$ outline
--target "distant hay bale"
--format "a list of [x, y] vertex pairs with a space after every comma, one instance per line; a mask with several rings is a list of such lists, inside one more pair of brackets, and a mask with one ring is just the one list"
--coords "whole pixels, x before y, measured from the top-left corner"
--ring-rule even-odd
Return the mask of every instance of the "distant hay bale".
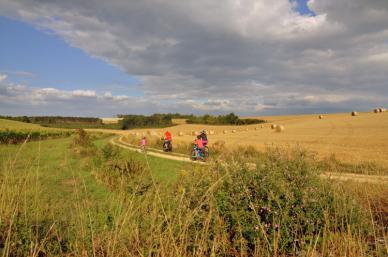
[[227, 130], [223, 130], [223, 134], [227, 134], [229, 132]]
[[184, 134], [181, 130], [178, 134], [179, 136], [183, 136]]
[[201, 134], [197, 131], [192, 131], [191, 134], [193, 136], [197, 136]]
[[261, 125], [261, 128], [264, 128], [264, 125]]
[[226, 145], [225, 141], [221, 140], [219, 140], [215, 142], [212, 145], [212, 149], [217, 150], [215, 151], [220, 151], [224, 149], [225, 147], [225, 143]]
[[257, 126], [256, 128], [255, 126], [254, 130], [258, 130]]
[[278, 125], [274, 124], [272, 124], [271, 127], [271, 129], [276, 129]]
[[279, 132], [283, 132], [285, 128], [283, 127], [285, 126], [278, 125], [276, 128], [276, 132], [281, 133]]
[[247, 131], [249, 131], [249, 128], [244, 129]]
[[387, 110], [384, 108], [382, 108], [382, 112], [386, 112]]
[[232, 130], [232, 133], [236, 133], [237, 131], [236, 130]]
[[383, 112], [383, 108], [378, 108], [379, 112]]
[[214, 135], [215, 133], [215, 131], [211, 130], [209, 132], [210, 135]]
[[319, 119], [323, 119], [323, 115], [319, 115]]
[[372, 111], [375, 113], [379, 113], [381, 111], [377, 108]]
[[357, 116], [359, 114], [355, 111], [354, 111], [350, 114], [353, 116]]
[[136, 136], [140, 136], [140, 133], [138, 132], [135, 133]]

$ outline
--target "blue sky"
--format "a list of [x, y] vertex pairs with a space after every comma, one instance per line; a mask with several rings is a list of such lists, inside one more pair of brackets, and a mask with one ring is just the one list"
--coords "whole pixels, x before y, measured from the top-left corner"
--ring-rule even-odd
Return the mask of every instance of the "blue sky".
[[[30, 24], [0, 16], [0, 35], [8, 35], [1, 38], [0, 59], [0, 72], [6, 73], [11, 80], [17, 83], [27, 83], [31, 86], [38, 87], [52, 87], [70, 90], [82, 88], [100, 91], [110, 91], [115, 94], [143, 95], [137, 86], [139, 82], [135, 77], [125, 73], [118, 68], [100, 59], [88, 55], [80, 49], [71, 46], [61, 38], [49, 30], [39, 29]], [[298, 12], [305, 15], [314, 15], [307, 7], [307, 0], [296, 0]], [[31, 76], [27, 75], [31, 72]]]
[[148, 0], [39, 1], [1, 0], [0, 8], [0, 114], [25, 115], [51, 114], [56, 115], [113, 116], [119, 113], [141, 113], [168, 112], [225, 114], [232, 111], [241, 115], [260, 115], [304, 113], [346, 112], [356, 110], [369, 110], [388, 103], [388, 48], [386, 32], [388, 28], [388, 1], [352, 0], [352, 5], [336, 0], [266, 0], [226, 1], [221, 5], [211, 0], [168, 0], [164, 1]]
[[17, 83], [28, 83], [29, 86], [38, 87], [52, 87], [60, 89], [73, 90], [81, 88], [84, 89], [91, 89], [99, 91], [109, 91], [116, 94], [142, 95], [142, 92], [137, 88], [138, 80], [106, 62], [102, 60], [88, 55], [80, 49], [71, 46], [61, 38], [48, 30], [39, 29], [30, 24], [0, 16], [0, 35], [3, 35], [1, 39], [0, 56], [0, 73], [4, 73], [8, 75], [9, 79]]
[[310, 10], [307, 5], [308, 0], [291, 0], [297, 3], [297, 8], [296, 10], [300, 13], [306, 15], [315, 15], [315, 13]]

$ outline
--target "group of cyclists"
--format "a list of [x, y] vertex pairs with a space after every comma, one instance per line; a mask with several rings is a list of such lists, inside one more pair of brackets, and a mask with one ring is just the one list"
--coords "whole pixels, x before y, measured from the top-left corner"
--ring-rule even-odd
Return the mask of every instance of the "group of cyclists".
[[[199, 159], [203, 160], [203, 159], [208, 157], [209, 153], [208, 146], [207, 148], [208, 140], [206, 130], [202, 130], [200, 134], [195, 136], [193, 151], [192, 149], [191, 158], [194, 160], [199, 160]], [[171, 132], [167, 131], [164, 133], [163, 142], [163, 151], [168, 152], [172, 152], [172, 136]], [[140, 144], [141, 150], [145, 151], [147, 143], [146, 137], [142, 137]]]

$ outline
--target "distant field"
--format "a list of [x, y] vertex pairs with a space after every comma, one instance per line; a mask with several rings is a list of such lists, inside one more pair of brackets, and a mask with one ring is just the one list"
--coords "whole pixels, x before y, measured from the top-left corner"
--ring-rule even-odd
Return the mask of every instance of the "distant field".
[[173, 124], [181, 125], [186, 124], [186, 120], [188, 119], [172, 119]]
[[58, 129], [46, 128], [36, 124], [20, 122], [11, 120], [1, 119], [0, 120], [0, 130], [6, 130], [4, 129], [15, 130], [41, 130], [39, 129], [48, 130], [56, 130]]
[[[317, 153], [319, 157], [328, 157], [334, 154], [339, 159], [347, 163], [377, 162], [388, 168], [388, 112], [375, 114], [373, 113], [360, 113], [359, 116], [353, 117], [349, 114], [334, 114], [324, 115], [324, 119], [318, 119], [318, 115], [269, 116], [260, 118], [268, 120], [268, 124], [263, 124], [263, 128], [259, 125], [237, 126], [219, 126], [197, 125], [181, 124], [168, 129], [173, 133], [175, 142], [191, 142], [195, 138], [190, 134], [194, 131], [198, 132], [205, 128], [208, 131], [213, 130], [216, 135], [209, 135], [210, 145], [215, 142], [221, 140], [225, 141], [227, 146], [232, 148], [240, 146], [252, 145], [259, 149], [265, 149], [268, 145], [283, 146], [291, 146], [299, 145], [307, 149]], [[134, 133], [146, 134], [151, 129], [137, 129], [139, 130], [121, 131], [117, 133], [121, 134]], [[282, 133], [278, 133], [271, 129], [271, 124], [276, 124], [283, 125], [285, 129]], [[160, 135], [167, 129], [152, 129]], [[184, 136], [178, 136], [178, 132], [183, 132]], [[224, 129], [228, 131], [228, 134], [223, 134]], [[236, 129], [236, 133], [231, 132]]]

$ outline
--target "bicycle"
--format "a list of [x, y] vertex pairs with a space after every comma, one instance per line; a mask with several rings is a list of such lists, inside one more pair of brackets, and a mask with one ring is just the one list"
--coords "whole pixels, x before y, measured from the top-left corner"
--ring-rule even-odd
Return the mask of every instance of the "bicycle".
[[172, 152], [172, 144], [170, 140], [165, 140], [163, 144], [163, 151], [166, 152]]
[[209, 149], [206, 145], [202, 150], [198, 149], [197, 145], [194, 145], [194, 146], [191, 153], [191, 160], [196, 161], [196, 160], [200, 160], [205, 161], [209, 156]]

